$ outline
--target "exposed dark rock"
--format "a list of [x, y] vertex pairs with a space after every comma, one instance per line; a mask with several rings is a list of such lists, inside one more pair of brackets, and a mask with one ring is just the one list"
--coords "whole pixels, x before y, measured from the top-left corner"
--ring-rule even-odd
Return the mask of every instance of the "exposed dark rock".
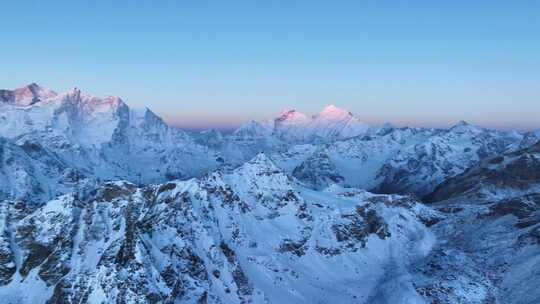
[[106, 186], [102, 188], [101, 193], [102, 196], [104, 200], [110, 202], [116, 198], [122, 197], [125, 196], [132, 194], [135, 190], [135, 185], [129, 184], [125, 184], [121, 186], [113, 183], [108, 183], [110, 184], [106, 184]]
[[367, 237], [372, 234], [376, 235], [381, 239], [385, 239], [390, 236], [388, 226], [384, 219], [378, 215], [376, 211], [367, 207], [369, 206], [358, 206], [356, 209], [356, 213], [342, 215], [343, 218], [348, 220], [349, 224], [337, 224], [331, 227], [338, 242], [346, 242], [351, 249], [358, 243], [362, 247], [366, 247]]
[[315, 250], [321, 254], [328, 256], [335, 256], [341, 254], [341, 250], [338, 248], [329, 248], [318, 246], [317, 247], [316, 245]]
[[233, 267], [232, 276], [236, 286], [237, 286], [237, 291], [238, 295], [243, 296], [250, 295], [253, 291], [253, 287], [249, 284], [249, 280], [238, 263], [235, 252], [224, 242], [220, 242], [220, 248], [222, 252], [225, 256], [231, 267]]
[[445, 207], [437, 208], [438, 211], [445, 213], [450, 213], [450, 214], [454, 213], [458, 213], [462, 211], [463, 211], [463, 209], [462, 207], [448, 206], [449, 207]]
[[52, 249], [42, 245], [38, 243], [33, 243], [28, 246], [28, 255], [25, 259], [21, 267], [20, 271], [21, 275], [25, 276], [34, 268], [42, 264], [52, 252]]
[[540, 193], [537, 193], [515, 198], [508, 199], [504, 199], [491, 205], [490, 208], [490, 216], [503, 216], [511, 214], [515, 216], [520, 219], [524, 219], [530, 216], [535, 212], [540, 209]]
[[304, 255], [305, 255], [307, 249], [305, 245], [306, 245], [307, 240], [303, 239], [298, 241], [294, 241], [289, 239], [285, 239], [280, 245], [279, 252], [290, 252], [300, 257]]
[[172, 190], [176, 188], [176, 184], [174, 183], [166, 183], [168, 184], [164, 184], [159, 187], [157, 193], [158, 191], [158, 194], [163, 192]]
[[225, 242], [221, 242], [220, 244], [220, 248], [223, 253], [229, 262], [230, 263], [234, 263], [235, 261], [235, 253]]
[[186, 273], [191, 277], [202, 281], [206, 281], [208, 279], [207, 274], [206, 267], [203, 260], [198, 256], [193, 253], [191, 249], [185, 247], [181, 252], [181, 256], [185, 263], [184, 267], [183, 267], [182, 271]]

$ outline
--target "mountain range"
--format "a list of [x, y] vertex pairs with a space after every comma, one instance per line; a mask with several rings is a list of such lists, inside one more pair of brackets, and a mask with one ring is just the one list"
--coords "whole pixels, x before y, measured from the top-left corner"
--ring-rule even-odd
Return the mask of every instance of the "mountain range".
[[216, 130], [190, 132], [169, 126], [149, 109], [132, 109], [119, 97], [98, 98], [75, 88], [60, 94], [34, 83], [16, 90], [0, 90], [0, 297], [7, 303], [444, 303], [539, 303], [540, 294], [535, 287], [540, 281], [540, 189], [540, 131], [525, 132], [493, 130], [461, 122], [448, 129], [383, 126], [373, 128], [348, 111], [331, 105], [312, 117], [291, 109], [268, 121], [250, 121], [228, 135]]

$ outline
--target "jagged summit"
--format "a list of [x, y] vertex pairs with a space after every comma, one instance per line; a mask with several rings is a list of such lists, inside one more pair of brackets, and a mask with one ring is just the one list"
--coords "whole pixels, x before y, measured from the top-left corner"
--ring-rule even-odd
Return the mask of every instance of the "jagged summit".
[[[106, 109], [107, 107], [116, 108], [124, 105], [123, 101], [120, 97], [114, 96], [98, 97], [83, 91], [78, 87], [76, 86], [60, 94], [52, 90], [33, 82], [25, 86], [11, 90], [4, 89], [0, 90], [0, 104], [2, 103], [13, 106], [22, 106], [27, 107], [37, 105], [54, 107], [68, 102], [82, 104], [91, 107], [97, 106], [101, 111]], [[45, 101], [47, 103], [41, 103]]]
[[56, 97], [57, 93], [47, 88], [41, 86], [36, 83], [31, 83], [23, 87], [11, 90], [0, 90], [0, 103], [4, 103], [19, 106], [29, 106], [50, 98]]
[[283, 110], [275, 120], [277, 124], [301, 124], [306, 123], [309, 121], [309, 117], [306, 115], [293, 109], [291, 110]]
[[[32, 168], [28, 169], [29, 174], [18, 178], [21, 182], [35, 184], [34, 188], [26, 187], [31, 193], [42, 193], [45, 197], [50, 184], [55, 184], [57, 178], [64, 178], [71, 174], [67, 170], [74, 168], [93, 177], [107, 179], [127, 179], [137, 182], [159, 181], [202, 174], [202, 169], [215, 168], [216, 157], [213, 152], [196, 144], [193, 139], [182, 130], [170, 127], [157, 115], [148, 109], [139, 111], [130, 109], [119, 97], [111, 96], [101, 98], [89, 94], [76, 87], [61, 94], [49, 94], [51, 97], [41, 102], [22, 107], [16, 104], [12, 104], [14, 93], [27, 92], [44, 94], [49, 92], [36, 85], [30, 85], [24, 89], [4, 92], [9, 98], [10, 103], [5, 105], [0, 112], [0, 136], [12, 140], [25, 137], [25, 142], [32, 142], [37, 147], [44, 147], [35, 152], [45, 159], [46, 155], [53, 155], [54, 162], [49, 160], [43, 167], [46, 173], [51, 172], [53, 181], [46, 180]], [[65, 173], [55, 172], [56, 168], [67, 168]]]
[[308, 116], [294, 109], [285, 109], [287, 110], [283, 110], [276, 119], [277, 120], [281, 121], [286, 120], [301, 120], [308, 119]]
[[246, 193], [245, 199], [250, 196], [261, 197], [275, 197], [275, 203], [279, 204], [282, 200], [282, 195], [293, 190], [294, 183], [290, 177], [280, 168], [275, 164], [273, 160], [264, 153], [260, 152], [253, 158], [234, 170], [224, 178], [235, 188], [240, 189]]
[[69, 101], [78, 103], [82, 103], [88, 105], [95, 105], [115, 107], [121, 106], [125, 104], [121, 98], [117, 96], [111, 96], [99, 97], [88, 93], [82, 90], [78, 87], [74, 87], [61, 95], [61, 99], [65, 101]]
[[82, 91], [81, 90], [79, 87], [75, 86], [73, 87], [67, 91], [66, 92], [65, 94], [67, 95], [74, 96], [80, 96]]

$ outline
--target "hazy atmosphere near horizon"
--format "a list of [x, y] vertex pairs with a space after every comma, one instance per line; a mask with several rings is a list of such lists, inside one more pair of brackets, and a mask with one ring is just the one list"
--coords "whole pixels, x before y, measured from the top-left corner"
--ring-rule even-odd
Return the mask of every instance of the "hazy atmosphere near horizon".
[[0, 304], [512, 304], [540, 304], [540, 45], [540, 0], [506, 1], [361, 1], [257, 1], [160, 0], [1, 1], [0, 28]]
[[447, 127], [461, 120], [488, 127], [528, 130], [540, 128], [540, 38], [539, 1], [337, 1], [157, 1], [6, 1], [2, 4], [3, 16], [0, 21], [2, 37], [0, 82], [3, 88], [15, 88], [33, 82], [61, 92], [76, 86], [96, 96], [116, 95], [121, 97], [132, 107], [149, 107], [175, 126], [198, 129], [211, 128], [232, 129], [249, 120], [273, 118], [283, 110], [293, 108], [310, 115], [318, 113], [326, 104], [333, 104], [349, 110], [366, 123], [376, 126], [388, 121], [396, 125]]

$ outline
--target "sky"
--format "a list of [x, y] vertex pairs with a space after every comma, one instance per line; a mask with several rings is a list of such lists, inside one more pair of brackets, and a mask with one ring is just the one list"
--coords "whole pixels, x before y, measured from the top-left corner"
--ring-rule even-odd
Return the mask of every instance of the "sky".
[[251, 119], [259, 120], [274, 117], [284, 109], [294, 108], [307, 114], [314, 114], [330, 103], [349, 110], [365, 122], [376, 126], [386, 122], [402, 125], [446, 127], [462, 120], [487, 127], [527, 129], [540, 128], [540, 1], [294, 1], [58, 1], [3, 1], [0, 22], [0, 88], [15, 88], [33, 82], [61, 92], [75, 86], [97, 96], [118, 95], [132, 107], [148, 107], [175, 126], [196, 129], [211, 127], [229, 129]]

